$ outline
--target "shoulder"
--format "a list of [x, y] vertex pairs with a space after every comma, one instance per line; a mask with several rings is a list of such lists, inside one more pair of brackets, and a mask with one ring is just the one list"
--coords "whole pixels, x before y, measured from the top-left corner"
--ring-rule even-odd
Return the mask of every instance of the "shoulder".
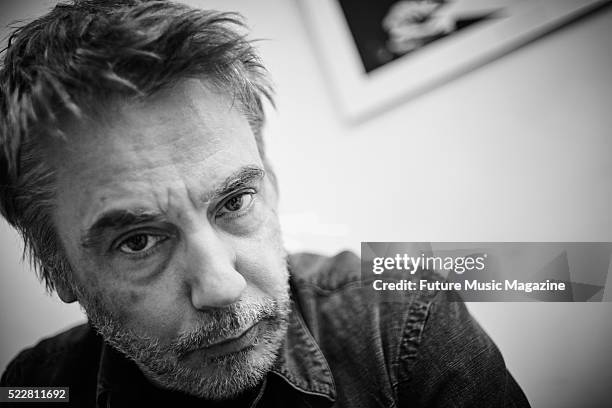
[[[400, 357], [413, 358], [401, 355], [401, 350], [409, 348], [416, 353], [431, 307], [438, 300], [434, 291], [374, 291], [372, 284], [376, 276], [361, 273], [361, 260], [355, 253], [342, 252], [332, 257], [309, 254], [299, 254], [290, 258], [294, 297], [306, 324], [325, 356], [334, 375], [340, 397], [349, 400], [359, 395], [366, 399], [368, 395], [375, 395], [385, 405], [392, 405], [396, 394]], [[353, 375], [357, 372], [368, 372], [367, 378], [362, 381]], [[431, 279], [438, 279], [432, 273]]]
[[352, 252], [348, 251], [343, 251], [333, 256], [327, 256], [311, 253], [301, 253], [289, 255], [289, 263], [293, 280], [299, 285], [307, 286], [313, 289], [318, 290], [323, 292], [336, 290], [348, 284], [358, 282], [360, 277], [360, 260], [358, 256]]
[[84, 380], [88, 374], [93, 372], [97, 366], [101, 341], [88, 324], [84, 324], [72, 328], [49, 338], [45, 338], [35, 345], [22, 351], [10, 362], [2, 376], [1, 382], [2, 386], [65, 386]]
[[454, 291], [439, 291], [428, 306], [425, 315], [425, 319], [419, 324], [408, 324], [399, 353], [398, 376], [398, 400], [409, 401], [416, 406], [425, 406], [518, 407], [529, 407], [529, 403], [520, 387], [508, 370], [501, 352], [493, 341], [470, 314], [460, 297]]
[[[420, 305], [433, 303], [438, 292], [434, 290], [375, 290], [379, 287], [373, 283], [381, 279], [379, 275], [368, 273], [362, 273], [360, 257], [351, 251], [343, 251], [333, 256], [326, 256], [310, 253], [300, 253], [290, 255], [289, 262], [294, 292], [298, 295], [309, 299], [314, 297], [318, 301], [328, 301], [332, 299], [348, 301], [365, 301], [372, 306], [377, 303], [381, 304], [398, 303], [405, 305], [416, 301]], [[431, 281], [442, 281], [442, 277], [434, 272], [425, 270], [413, 275], [395, 271], [388, 272], [384, 277], [384, 282], [417, 281], [422, 278]]]
[[[392, 405], [396, 401], [414, 401], [419, 406], [430, 406], [435, 398], [450, 398], [461, 387], [467, 387], [466, 401], [484, 393], [491, 396], [492, 407], [499, 401], [494, 398], [517, 398], [519, 406], [527, 406], [521, 391], [507, 371], [501, 354], [494, 343], [471, 316], [462, 300], [453, 290], [402, 290], [380, 291], [373, 290], [373, 282], [379, 277], [361, 273], [361, 262], [358, 256], [348, 251], [331, 257], [309, 254], [302, 254], [291, 257], [293, 289], [296, 301], [306, 324], [326, 357], [336, 381], [345, 391], [339, 391], [347, 400], [352, 395], [375, 395], [386, 404]], [[385, 280], [443, 281], [442, 276], [430, 271], [420, 271], [414, 275], [386, 276]], [[367, 381], [359, 381], [353, 375], [357, 372], [368, 372]]]
[[[289, 259], [292, 287], [296, 299], [302, 305], [306, 304], [308, 310], [321, 309], [330, 304], [336, 306], [335, 312], [340, 313], [345, 309], [350, 307], [356, 318], [356, 312], [361, 311], [369, 315], [373, 312], [379, 312], [382, 308], [389, 312], [392, 308], [399, 310], [404, 317], [399, 320], [404, 320], [409, 313], [417, 312], [424, 323], [427, 315], [419, 312], [426, 312], [435, 301], [443, 302], [444, 299], [437, 297], [438, 292], [431, 290], [376, 290], [373, 284], [379, 277], [370, 273], [362, 274], [360, 257], [349, 251], [344, 251], [332, 256], [325, 256], [309, 253], [292, 254]], [[432, 281], [443, 279], [432, 271], [421, 271], [416, 275], [394, 274], [390, 273], [385, 276], [385, 282], [425, 279]], [[392, 312], [389, 316], [395, 320], [399, 317]], [[379, 317], [384, 319], [387, 315]]]

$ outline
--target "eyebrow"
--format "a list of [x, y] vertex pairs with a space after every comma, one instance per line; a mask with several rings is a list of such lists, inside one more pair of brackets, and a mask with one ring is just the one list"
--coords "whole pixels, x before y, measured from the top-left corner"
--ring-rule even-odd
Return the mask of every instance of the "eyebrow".
[[[97, 246], [102, 239], [106, 231], [111, 230], [117, 230], [146, 223], [166, 221], [163, 214], [152, 212], [142, 209], [134, 208], [136, 209], [113, 209], [102, 213], [96, 220], [91, 227], [87, 228], [81, 239], [81, 246], [87, 249]], [[250, 185], [254, 182], [260, 180], [265, 176], [265, 172], [262, 168], [255, 166], [246, 166], [241, 168], [227, 178], [209, 193], [201, 197], [201, 202], [207, 203], [217, 198], [223, 197], [237, 190]]]
[[265, 172], [262, 168], [255, 166], [244, 166], [228, 177], [217, 187], [210, 193], [203, 196], [201, 200], [202, 202], [207, 203], [212, 200], [221, 197], [223, 197], [239, 189], [250, 185], [254, 182], [263, 179]]

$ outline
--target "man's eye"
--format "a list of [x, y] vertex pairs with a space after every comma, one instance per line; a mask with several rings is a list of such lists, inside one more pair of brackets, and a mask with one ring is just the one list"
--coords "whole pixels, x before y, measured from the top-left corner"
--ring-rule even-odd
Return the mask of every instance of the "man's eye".
[[238, 194], [231, 197], [226, 200], [219, 211], [218, 215], [221, 216], [231, 213], [236, 213], [244, 210], [248, 208], [251, 204], [254, 198], [254, 193], [250, 192], [244, 192], [239, 194]]
[[149, 250], [162, 241], [166, 239], [165, 237], [159, 235], [143, 234], [138, 234], [130, 237], [126, 239], [119, 245], [118, 249], [122, 252], [128, 254], [136, 254], [145, 252]]

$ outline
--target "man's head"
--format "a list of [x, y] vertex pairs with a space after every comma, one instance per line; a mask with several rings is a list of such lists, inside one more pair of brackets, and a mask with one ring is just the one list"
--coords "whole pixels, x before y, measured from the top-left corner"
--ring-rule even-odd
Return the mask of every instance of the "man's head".
[[0, 208], [6, 219], [20, 231], [44, 281], [67, 302], [78, 301], [106, 340], [134, 360], [150, 379], [162, 386], [209, 398], [228, 398], [256, 384], [273, 363], [285, 330], [288, 304], [287, 272], [276, 211], [277, 195], [273, 175], [265, 159], [261, 133], [264, 116], [262, 101], [271, 96], [264, 71], [250, 44], [243, 37], [236, 16], [203, 11], [167, 2], [78, 1], [73, 5], [58, 5], [51, 13], [17, 31], [11, 38], [0, 75], [0, 168]]

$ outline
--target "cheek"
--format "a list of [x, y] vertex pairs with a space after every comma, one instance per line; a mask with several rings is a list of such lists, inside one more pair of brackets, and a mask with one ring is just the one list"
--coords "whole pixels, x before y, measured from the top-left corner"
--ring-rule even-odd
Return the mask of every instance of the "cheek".
[[236, 268], [245, 278], [249, 282], [265, 293], [276, 298], [280, 291], [285, 291], [287, 282], [288, 274], [286, 266], [285, 253], [282, 244], [280, 230], [276, 217], [272, 216], [266, 221], [265, 226], [258, 234], [247, 239], [243, 239], [238, 242], [236, 246]]
[[162, 344], [173, 340], [183, 323], [181, 319], [188, 314], [179, 308], [182, 303], [177, 299], [176, 290], [165, 285], [151, 285], [144, 287], [130, 287], [130, 285], [112, 282], [104, 285], [106, 289], [101, 293], [105, 303], [121, 325], [138, 333], [158, 338]]

